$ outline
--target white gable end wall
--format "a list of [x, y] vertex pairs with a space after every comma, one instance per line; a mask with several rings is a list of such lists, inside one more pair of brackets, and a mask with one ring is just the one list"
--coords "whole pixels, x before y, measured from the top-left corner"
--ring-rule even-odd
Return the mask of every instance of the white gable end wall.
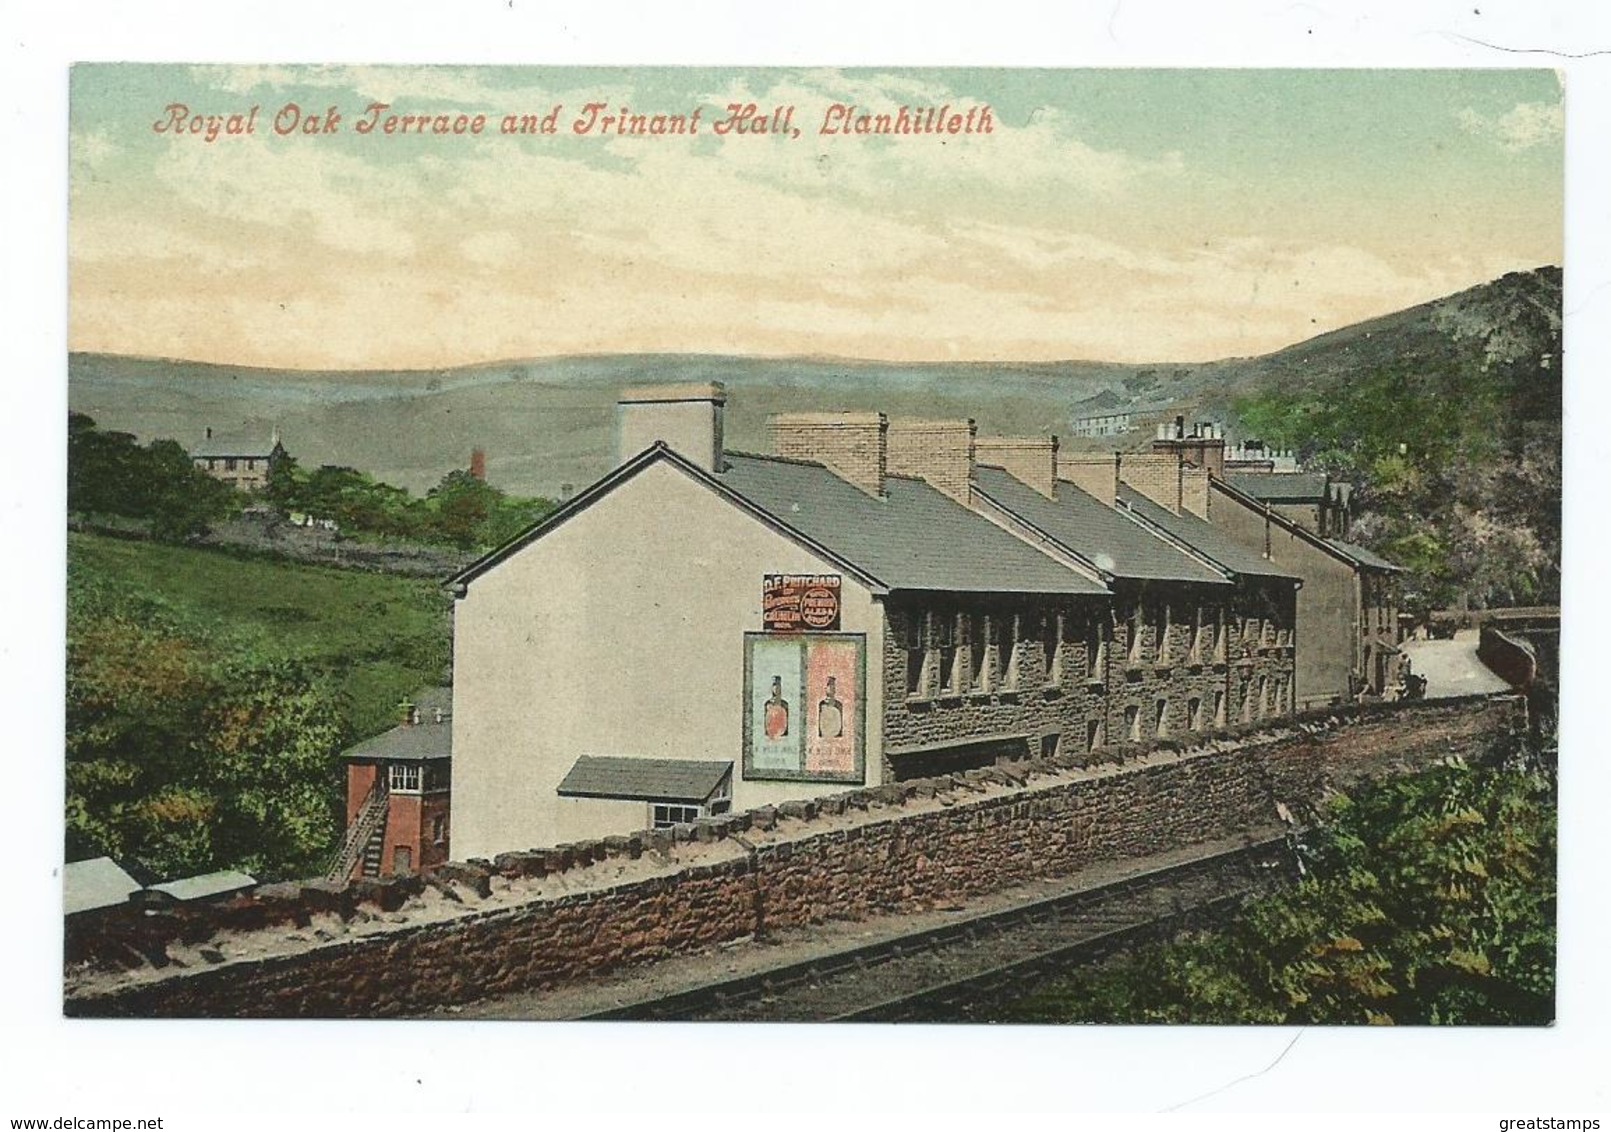
[[[579, 755], [606, 755], [734, 762], [733, 809], [845, 791], [846, 785], [742, 780], [744, 633], [760, 631], [763, 576], [769, 573], [844, 573], [666, 462], [650, 466], [471, 582], [455, 613], [453, 807], [455, 856], [463, 859], [642, 829], [648, 822], [648, 804], [559, 798], [555, 789]], [[867, 634], [866, 740], [868, 785], [877, 785], [882, 745], [882, 610], [866, 587], [844, 574], [841, 631]]]

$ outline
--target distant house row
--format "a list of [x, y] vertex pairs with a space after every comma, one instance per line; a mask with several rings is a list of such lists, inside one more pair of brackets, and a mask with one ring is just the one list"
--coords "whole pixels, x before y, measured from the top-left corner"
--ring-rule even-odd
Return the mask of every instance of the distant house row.
[[[1176, 430], [1145, 453], [1067, 456], [1054, 437], [980, 437], [972, 421], [900, 421], [875, 413], [786, 414], [771, 419], [772, 453], [731, 452], [722, 444], [726, 391], [716, 384], [628, 390], [618, 406], [619, 466], [525, 533], [452, 578], [456, 603], [452, 710], [405, 722], [353, 763], [349, 871], [408, 872], [445, 853], [449, 797], [456, 859], [684, 822], [722, 812], [1013, 760], [1198, 735], [1320, 704], [1386, 693], [1397, 679], [1396, 566], [1334, 537], [1342, 528], [1329, 484], [1321, 501], [1261, 497], [1257, 473], [1226, 473], [1218, 430]], [[388, 788], [412, 800], [395, 842], [358, 828], [365, 811], [391, 810]]]

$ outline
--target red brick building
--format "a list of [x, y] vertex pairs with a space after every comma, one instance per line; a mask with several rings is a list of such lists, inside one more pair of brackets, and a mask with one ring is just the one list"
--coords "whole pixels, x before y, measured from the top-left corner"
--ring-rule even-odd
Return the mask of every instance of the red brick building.
[[331, 879], [408, 875], [449, 860], [452, 729], [452, 688], [421, 690], [412, 700], [399, 705], [403, 717], [398, 726], [362, 742], [342, 753], [347, 763], [347, 831], [340, 854], [330, 870]]

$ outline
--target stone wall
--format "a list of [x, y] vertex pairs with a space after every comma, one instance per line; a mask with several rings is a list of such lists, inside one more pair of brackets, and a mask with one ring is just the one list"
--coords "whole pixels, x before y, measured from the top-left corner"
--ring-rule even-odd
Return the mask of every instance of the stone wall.
[[[902, 765], [938, 748], [967, 744], [976, 755], [992, 744], [978, 741], [991, 736], [1002, 751], [1014, 744], [1027, 755], [1040, 755], [1042, 738], [1056, 735], [1059, 751], [1085, 751], [1088, 721], [1102, 721], [1106, 708], [1101, 684], [1087, 680], [1091, 630], [1107, 619], [1105, 600], [981, 599], [962, 607], [955, 603], [926, 604], [895, 598], [886, 603], [885, 656], [883, 660], [885, 780], [912, 777]], [[945, 692], [930, 620], [956, 619], [960, 611], [990, 618], [997, 634], [986, 663], [997, 674], [990, 691]], [[908, 697], [908, 644], [916, 638], [931, 645], [924, 652], [931, 669], [922, 683], [925, 695]], [[1064, 636], [1057, 672], [1046, 672], [1042, 634], [1043, 620], [1063, 616]], [[971, 663], [974, 642], [958, 647], [961, 663]], [[1017, 665], [1012, 667], [1012, 628], [1018, 625]]]
[[223, 904], [147, 913], [131, 907], [76, 918], [68, 924], [67, 1014], [83, 1016], [389, 1017], [559, 982], [786, 927], [932, 906], [1040, 878], [1069, 875], [1097, 863], [1154, 854], [1237, 835], [1270, 832], [1281, 809], [1297, 814], [1337, 782], [1477, 750], [1517, 721], [1519, 700], [1508, 697], [1349, 708], [1181, 751], [1170, 744], [1101, 762], [1070, 756], [770, 807], [683, 827], [449, 865], [427, 876], [335, 885], [269, 885]]

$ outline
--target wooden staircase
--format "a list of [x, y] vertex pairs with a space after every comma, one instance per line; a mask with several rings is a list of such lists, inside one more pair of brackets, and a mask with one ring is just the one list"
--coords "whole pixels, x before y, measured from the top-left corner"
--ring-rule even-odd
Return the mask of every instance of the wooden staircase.
[[343, 843], [326, 871], [325, 878], [333, 882], [344, 882], [354, 874], [355, 868], [362, 867], [362, 876], [379, 876], [388, 806], [388, 794], [382, 779], [378, 778], [344, 836]]

